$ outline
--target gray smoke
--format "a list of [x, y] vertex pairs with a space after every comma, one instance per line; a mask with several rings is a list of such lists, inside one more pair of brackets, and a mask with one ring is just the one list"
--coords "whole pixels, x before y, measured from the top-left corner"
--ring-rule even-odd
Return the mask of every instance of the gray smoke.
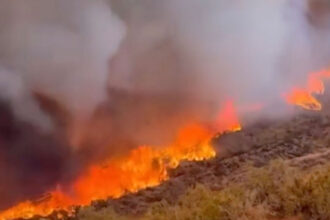
[[[3, 94], [9, 100], [16, 114], [22, 118], [47, 128], [51, 125], [50, 120], [30, 94], [36, 91], [54, 99], [69, 110], [75, 122], [72, 126], [73, 143], [79, 145], [86, 134], [92, 138], [128, 139], [135, 144], [161, 144], [171, 139], [179, 127], [189, 121], [213, 121], [226, 99], [232, 99], [238, 107], [254, 103], [264, 103], [271, 106], [280, 106], [283, 101], [281, 95], [294, 84], [303, 84], [307, 74], [312, 71], [324, 68], [329, 64], [329, 3], [325, 0], [310, 1], [290, 0], [253, 0], [249, 1], [207, 0], [156, 1], [148, 0], [69, 0], [34, 0], [30, 2], [3, 0], [0, 12], [0, 64], [5, 70], [1, 71]], [[97, 121], [95, 127], [87, 122], [91, 116], [92, 125]], [[270, 114], [279, 112], [272, 107]], [[96, 110], [103, 112], [101, 116], [97, 116]], [[100, 127], [102, 131], [93, 131]]]
[[28, 89], [23, 81], [21, 76], [13, 72], [9, 72], [8, 70], [4, 69], [0, 69], [0, 93], [1, 99], [8, 102], [12, 107], [14, 113], [18, 116], [27, 120], [28, 121], [36, 123], [44, 129], [48, 130], [52, 127], [50, 119], [45, 115], [39, 107], [37, 103], [33, 98], [30, 93], [29, 89]]
[[[87, 120], [92, 114], [99, 104], [107, 100], [108, 62], [117, 50], [125, 34], [125, 25], [111, 10], [108, 2], [101, 0], [16, 0], [1, 0], [0, 7], [0, 141], [0, 193], [2, 197], [0, 204], [0, 209], [6, 208], [19, 202], [28, 199], [35, 198], [52, 189], [58, 184], [70, 182], [88, 163], [92, 158], [91, 153], [82, 149], [73, 150], [71, 138], [67, 131], [81, 121]], [[74, 129], [73, 134], [78, 133]]]
[[281, 104], [285, 106], [282, 95], [293, 85], [304, 85], [308, 72], [326, 68], [330, 65], [330, 0], [163, 0], [0, 0], [0, 124], [0, 169], [7, 172], [0, 172], [0, 190], [4, 196], [0, 208], [45, 192], [59, 183], [70, 181], [90, 163], [139, 145], [165, 145], [173, 140], [179, 128], [191, 122], [211, 123], [215, 119], [224, 102], [229, 99], [234, 101], [241, 116], [252, 117], [240, 108], [258, 102], [271, 107], [263, 113], [269, 116], [288, 114], [287, 109], [281, 110]]
[[[249, 1], [239, 0], [182, 0], [154, 1], [150, 0], [128, 1], [112, 0], [113, 6], [127, 24], [129, 33], [121, 49], [112, 62], [110, 74], [110, 87], [141, 95], [150, 103], [154, 103], [152, 110], [143, 110], [144, 105], [127, 104], [123, 107], [115, 107], [124, 110], [128, 116], [119, 121], [130, 126], [122, 129], [144, 144], [153, 138], [159, 140], [156, 131], [161, 130], [163, 135], [166, 130], [160, 127], [164, 125], [163, 118], [172, 119], [178, 127], [178, 121], [195, 119], [203, 121], [210, 121], [215, 118], [224, 101], [232, 98], [238, 107], [256, 103], [263, 103], [271, 108], [265, 110], [268, 116], [282, 116], [288, 113], [286, 109], [281, 109], [286, 105], [282, 97], [293, 85], [304, 86], [307, 74], [328, 67], [330, 63], [329, 12], [324, 12], [321, 19], [319, 11], [314, 8], [329, 8], [328, 0], [318, 0], [321, 7], [312, 6], [314, 1], [288, 0], [253, 0]], [[167, 107], [156, 107], [158, 102], [170, 102]], [[144, 139], [140, 139], [140, 133], [144, 133]]]
[[[53, 98], [64, 104], [77, 118], [85, 118], [93, 112], [97, 105], [106, 99], [106, 90], [108, 75], [108, 61], [117, 50], [125, 32], [125, 26], [110, 9], [109, 5], [105, 1], [99, 0], [38, 0], [28, 1], [20, 0], [16, 1], [2, 0], [0, 10], [0, 65], [7, 70], [1, 72], [2, 81], [8, 79], [6, 83], [10, 93], [16, 93], [14, 98], [9, 94], [14, 106], [15, 112], [25, 119], [35, 122], [44, 127], [49, 123], [42, 119], [47, 116], [42, 115], [29, 93], [36, 91]], [[21, 98], [22, 102], [16, 100]], [[16, 89], [21, 91], [12, 91]]]

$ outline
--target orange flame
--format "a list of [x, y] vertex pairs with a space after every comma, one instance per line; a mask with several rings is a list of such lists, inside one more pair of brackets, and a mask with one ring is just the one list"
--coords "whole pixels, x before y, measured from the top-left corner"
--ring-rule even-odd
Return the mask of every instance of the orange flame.
[[322, 109], [322, 104], [313, 96], [316, 94], [323, 94], [325, 89], [323, 81], [328, 78], [330, 78], [330, 70], [319, 71], [321, 72], [312, 73], [309, 75], [307, 84], [306, 88], [304, 88], [294, 87], [289, 94], [285, 95], [286, 101], [290, 104], [297, 105], [305, 109], [318, 111]]
[[216, 131], [200, 124], [194, 123], [182, 128], [179, 132], [176, 139], [172, 145], [161, 148], [157, 148], [145, 146], [139, 147], [123, 157], [110, 159], [102, 164], [94, 165], [89, 167], [88, 171], [72, 184], [72, 193], [66, 193], [59, 188], [49, 194], [49, 196], [39, 201], [29, 201], [23, 202], [10, 209], [0, 213], [0, 220], [5, 220], [19, 218], [30, 218], [36, 215], [46, 216], [57, 210], [65, 210], [72, 213], [74, 206], [81, 205], [88, 205], [92, 200], [112, 198], [116, 198], [121, 196], [128, 192], [135, 192], [144, 188], [158, 185], [163, 181], [168, 179], [167, 169], [177, 167], [182, 160], [196, 161], [208, 159], [215, 156], [215, 151], [209, 143], [216, 132], [235, 131], [241, 129], [234, 106], [232, 102], [228, 102], [220, 113], [218, 118]]
[[86, 175], [80, 178], [75, 185], [75, 189], [84, 203], [94, 199], [105, 199], [108, 197], [118, 197], [122, 195], [126, 192], [135, 192], [146, 187], [155, 186], [168, 178], [167, 172], [167, 168], [176, 168], [181, 160], [201, 160], [208, 159], [215, 156], [215, 152], [212, 147], [208, 144], [210, 138], [212, 137], [208, 131], [199, 125], [194, 124], [186, 127], [179, 133], [178, 138], [174, 144], [165, 148], [161, 149], [144, 146], [142, 146], [132, 151], [128, 157], [119, 159], [111, 160], [107, 162], [102, 166], [93, 166]]
[[217, 120], [216, 124], [218, 131], [218, 132], [222, 133], [225, 131], [237, 131], [241, 130], [241, 125], [240, 125], [236, 110], [232, 101], [227, 101], [225, 104], [225, 106], [219, 114]]

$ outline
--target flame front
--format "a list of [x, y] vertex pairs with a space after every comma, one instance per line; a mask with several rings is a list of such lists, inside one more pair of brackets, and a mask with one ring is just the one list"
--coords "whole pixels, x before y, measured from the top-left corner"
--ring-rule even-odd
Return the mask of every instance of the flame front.
[[180, 130], [174, 143], [169, 146], [158, 148], [146, 146], [142, 146], [132, 151], [127, 155], [120, 158], [113, 158], [101, 164], [91, 166], [85, 173], [72, 184], [72, 193], [65, 192], [59, 187], [44, 198], [39, 201], [29, 201], [23, 202], [10, 209], [0, 213], [0, 219], [5, 220], [19, 218], [30, 218], [36, 215], [46, 216], [57, 210], [65, 210], [72, 214], [73, 206], [82, 205], [88, 205], [91, 201], [99, 199], [116, 198], [121, 196], [128, 192], [134, 192], [149, 187], [156, 186], [168, 179], [167, 169], [177, 167], [182, 160], [197, 161], [211, 158], [216, 155], [215, 151], [209, 143], [212, 137], [217, 133], [221, 133], [227, 131], [236, 131], [241, 129], [234, 106], [232, 102], [228, 102], [225, 107], [219, 114], [216, 125], [216, 129], [196, 123], [190, 124]]
[[210, 135], [209, 131], [197, 124], [192, 124], [181, 130], [175, 143], [165, 148], [155, 148], [142, 146], [132, 151], [128, 157], [109, 161], [101, 166], [95, 166], [91, 167], [88, 173], [80, 178], [75, 185], [76, 192], [79, 194], [84, 204], [89, 202], [94, 199], [105, 199], [108, 197], [118, 197], [122, 195], [126, 192], [135, 192], [146, 187], [155, 186], [167, 179], [167, 168], [176, 168], [181, 160], [201, 160], [208, 159], [215, 156], [215, 152], [208, 142], [212, 136]]
[[[38, 201], [26, 201], [19, 204], [12, 208], [0, 213], [0, 220], [4, 220], [20, 218], [30, 218], [37, 215], [42, 216], [46, 216], [57, 210], [64, 210], [70, 213], [74, 212], [74, 206], [87, 205], [94, 200], [120, 197], [128, 192], [134, 192], [149, 187], [156, 186], [168, 179], [167, 169], [172, 168], [176, 168], [182, 160], [198, 161], [211, 158], [216, 155], [215, 151], [210, 144], [210, 140], [217, 134], [223, 133], [227, 131], [237, 131], [241, 129], [236, 110], [232, 101], [228, 101], [220, 112], [213, 126], [208, 126], [198, 123], [192, 123], [180, 129], [175, 140], [171, 145], [164, 147], [160, 147], [140, 146], [126, 155], [119, 158], [112, 158], [100, 164], [96, 164], [89, 167], [87, 171], [74, 182], [72, 184], [70, 192], [62, 190], [59, 185], [56, 190], [49, 193], [43, 198]], [[309, 110], [321, 110], [322, 105], [313, 95], [324, 93], [324, 80], [330, 77], [330, 71], [320, 71], [309, 75], [306, 86], [304, 87], [293, 87], [291, 91], [285, 95], [286, 102], [293, 105], [297, 105]], [[264, 105], [259, 105], [246, 108], [252, 111], [260, 110]]]
[[286, 99], [286, 101], [290, 104], [297, 105], [308, 110], [313, 110], [318, 111], [322, 109], [322, 104], [313, 96], [319, 94], [323, 94], [325, 90], [324, 83], [323, 81], [328, 78], [330, 78], [330, 70], [326, 71], [326, 70], [318, 72], [314, 73], [312, 73], [309, 75], [307, 84], [305, 88], [294, 87], [289, 94], [285, 95]]

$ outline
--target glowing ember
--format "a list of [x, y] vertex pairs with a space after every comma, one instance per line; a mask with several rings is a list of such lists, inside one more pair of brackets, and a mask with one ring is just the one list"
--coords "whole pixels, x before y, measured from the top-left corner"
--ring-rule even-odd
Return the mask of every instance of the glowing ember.
[[285, 95], [286, 101], [290, 104], [297, 105], [309, 110], [313, 110], [317, 111], [322, 109], [322, 104], [312, 95], [319, 94], [323, 94], [325, 89], [324, 87], [324, 83], [323, 81], [328, 78], [330, 78], [330, 71], [319, 71], [321, 72], [312, 73], [309, 75], [307, 84], [306, 88], [299, 88], [297, 87], [293, 88], [289, 94]]
[[59, 188], [53, 192], [49, 193], [49, 196], [39, 201], [29, 201], [21, 203], [10, 209], [5, 211], [0, 214], [0, 219], [3, 220], [19, 218], [30, 218], [36, 215], [46, 216], [57, 210], [67, 210], [69, 213], [73, 211], [73, 206], [82, 205], [87, 205], [93, 200], [119, 197], [128, 192], [135, 192], [144, 188], [158, 185], [168, 178], [167, 168], [176, 168], [182, 160], [198, 161], [208, 159], [215, 156], [215, 151], [209, 143], [212, 137], [217, 133], [227, 131], [236, 131], [241, 128], [232, 102], [228, 102], [223, 110], [220, 112], [217, 123], [216, 130], [210, 128], [196, 123], [193, 123], [181, 129], [172, 145], [160, 148], [156, 148], [145, 146], [139, 147], [123, 157], [110, 159], [102, 164], [94, 165], [89, 168], [88, 171], [72, 184], [72, 192], [68, 193], [63, 191]]

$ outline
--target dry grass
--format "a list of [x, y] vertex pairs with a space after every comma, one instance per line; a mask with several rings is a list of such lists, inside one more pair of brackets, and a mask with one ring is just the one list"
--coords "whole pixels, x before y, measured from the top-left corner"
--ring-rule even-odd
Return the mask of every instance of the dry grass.
[[291, 167], [283, 161], [274, 161], [270, 165], [263, 168], [249, 168], [244, 181], [231, 185], [220, 191], [212, 191], [205, 186], [199, 185], [191, 189], [177, 201], [175, 205], [171, 205], [165, 202], [153, 203], [145, 215], [138, 217], [134, 217], [119, 215], [110, 208], [95, 211], [92, 207], [83, 208], [78, 217], [82, 220], [233, 220], [262, 220], [267, 219], [271, 220], [326, 219], [330, 219], [330, 163], [328, 164], [306, 170]]

